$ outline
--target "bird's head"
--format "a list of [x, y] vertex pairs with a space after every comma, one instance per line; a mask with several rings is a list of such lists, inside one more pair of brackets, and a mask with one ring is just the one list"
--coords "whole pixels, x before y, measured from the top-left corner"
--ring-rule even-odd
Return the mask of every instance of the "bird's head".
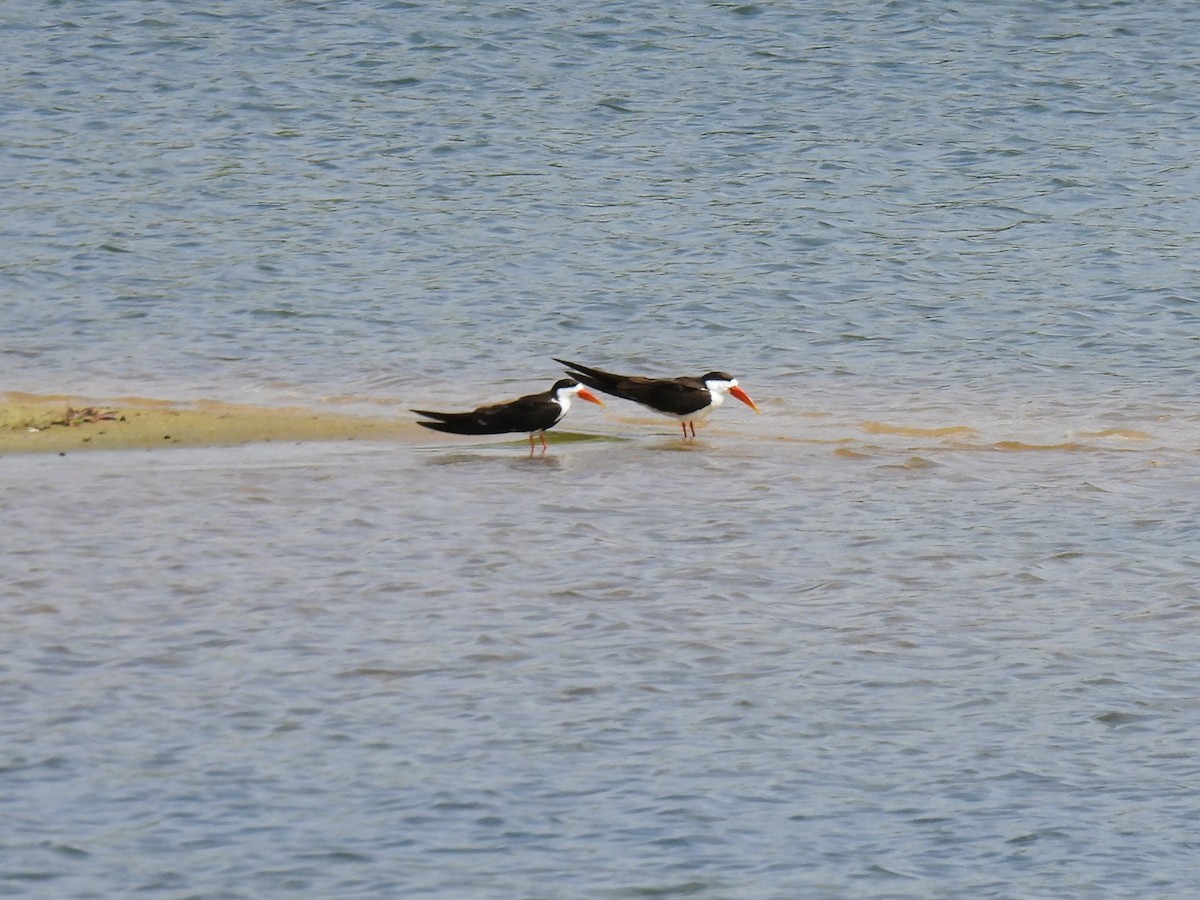
[[575, 397], [602, 406], [606, 405], [599, 398], [573, 379], [561, 379], [553, 385], [552, 392], [556, 400], [562, 403], [565, 399], [568, 403], [571, 397]]
[[740, 387], [736, 378], [726, 372], [714, 371], [702, 376], [702, 380], [710, 391], [721, 394], [727, 393], [749, 406], [757, 413], [761, 412], [755, 403], [747, 393]]

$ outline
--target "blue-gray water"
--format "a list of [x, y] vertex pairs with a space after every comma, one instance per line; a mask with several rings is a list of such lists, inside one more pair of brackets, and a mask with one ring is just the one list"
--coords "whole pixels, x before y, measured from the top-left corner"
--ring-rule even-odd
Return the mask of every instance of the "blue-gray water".
[[572, 410], [564, 428], [596, 436], [531, 459], [518, 441], [271, 446], [0, 458], [0, 896], [41, 897], [1190, 897], [1200, 879], [1195, 747], [1200, 734], [1200, 568], [1193, 497], [1200, 472], [1200, 416], [1194, 411], [1200, 245], [1198, 8], [1188, 3], [560, 4], [86, 3], [5, 5], [0, 50], [0, 390], [293, 403], [404, 415], [408, 406], [462, 405], [544, 388], [559, 374], [551, 355], [652, 374], [733, 370], [765, 413], [728, 403], [693, 445], [621, 403]]

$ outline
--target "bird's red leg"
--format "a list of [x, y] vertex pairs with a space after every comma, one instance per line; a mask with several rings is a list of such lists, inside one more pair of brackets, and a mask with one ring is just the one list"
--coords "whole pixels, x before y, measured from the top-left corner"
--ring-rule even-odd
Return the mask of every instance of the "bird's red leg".
[[686, 442], [687, 436], [687, 422], [681, 422], [682, 436]]
[[543, 455], [548, 449], [548, 443], [545, 436], [545, 432], [543, 430], [540, 435], [543, 451]]

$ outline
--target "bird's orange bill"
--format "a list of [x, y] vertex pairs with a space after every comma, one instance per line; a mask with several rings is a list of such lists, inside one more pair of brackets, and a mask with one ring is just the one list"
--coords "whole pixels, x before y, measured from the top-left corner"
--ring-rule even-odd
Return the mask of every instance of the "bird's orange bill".
[[729, 389], [730, 394], [753, 409], [757, 413], [761, 412], [757, 406], [747, 393], [739, 386], [735, 386]]
[[580, 399], [599, 405], [603, 407], [605, 406], [604, 402], [595, 395], [585, 389], [581, 389], [577, 395]]

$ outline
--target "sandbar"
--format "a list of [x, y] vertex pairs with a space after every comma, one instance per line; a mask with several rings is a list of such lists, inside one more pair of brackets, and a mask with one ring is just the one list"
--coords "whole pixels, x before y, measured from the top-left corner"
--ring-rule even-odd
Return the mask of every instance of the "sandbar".
[[211, 400], [183, 403], [139, 397], [117, 398], [107, 402], [74, 396], [0, 392], [0, 454], [51, 452], [60, 453], [85, 450], [126, 449], [236, 445], [263, 442], [294, 442], [346, 440], [420, 442], [424, 433], [411, 419], [357, 415], [313, 409], [264, 407]]

